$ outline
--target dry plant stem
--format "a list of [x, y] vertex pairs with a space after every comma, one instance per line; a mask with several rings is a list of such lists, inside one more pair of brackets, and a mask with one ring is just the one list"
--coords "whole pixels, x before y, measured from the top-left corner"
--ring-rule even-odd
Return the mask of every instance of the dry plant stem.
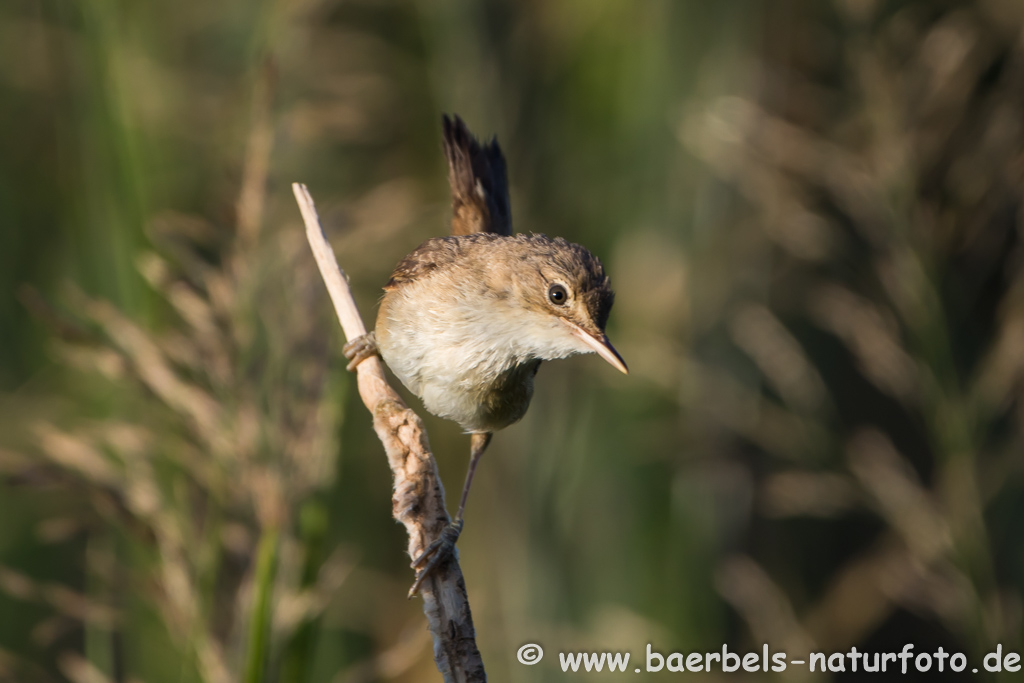
[[[394, 478], [393, 517], [405, 526], [409, 539], [407, 551], [411, 557], [418, 557], [429, 544], [439, 537], [449, 520], [444, 501], [444, 492], [421, 419], [408, 408], [386, 380], [380, 360], [376, 355], [360, 363], [356, 371], [360, 396], [373, 417], [374, 428], [385, 449]], [[445, 681], [455, 683], [486, 681], [485, 670], [477, 647], [465, 583], [455, 554], [450, 560], [442, 563], [424, 582], [421, 589], [429, 629], [433, 637], [435, 662]], [[325, 239], [311, 196], [303, 184], [293, 183], [293, 190], [303, 216], [307, 237], [347, 339], [351, 340], [367, 333], [345, 277], [338, 265], [333, 251]]]

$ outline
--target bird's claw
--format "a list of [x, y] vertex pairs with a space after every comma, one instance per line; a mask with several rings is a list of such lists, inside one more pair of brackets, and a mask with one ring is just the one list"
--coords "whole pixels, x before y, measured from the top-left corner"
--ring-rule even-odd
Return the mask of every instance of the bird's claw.
[[364, 360], [375, 355], [379, 355], [379, 351], [374, 332], [370, 332], [351, 340], [343, 346], [343, 354], [350, 361], [347, 366], [347, 370], [351, 372], [355, 370], [360, 363]]
[[407, 596], [411, 599], [419, 590], [424, 580], [444, 561], [454, 553], [455, 547], [463, 527], [463, 522], [460, 518], [446, 525], [439, 537], [434, 541], [417, 557], [412, 561], [411, 566], [418, 571], [415, 580]]

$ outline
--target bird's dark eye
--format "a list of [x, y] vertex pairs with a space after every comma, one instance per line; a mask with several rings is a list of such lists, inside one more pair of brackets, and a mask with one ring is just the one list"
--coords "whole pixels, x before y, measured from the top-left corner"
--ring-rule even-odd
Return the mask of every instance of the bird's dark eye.
[[552, 284], [548, 291], [548, 297], [551, 302], [556, 305], [562, 305], [568, 300], [568, 292], [564, 285], [558, 284]]

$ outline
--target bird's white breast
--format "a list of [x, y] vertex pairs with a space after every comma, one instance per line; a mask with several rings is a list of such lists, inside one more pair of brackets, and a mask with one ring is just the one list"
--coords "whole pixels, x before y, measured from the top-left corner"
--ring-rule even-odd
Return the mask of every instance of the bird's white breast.
[[491, 432], [502, 428], [520, 419], [528, 407], [533, 388], [533, 377], [540, 359], [559, 358], [590, 350], [564, 331], [564, 327], [554, 316], [541, 316], [520, 308], [508, 297], [485, 297], [456, 283], [436, 282], [434, 278], [423, 282], [409, 283], [387, 293], [381, 305], [376, 331], [378, 345], [385, 362], [408, 389], [418, 395], [431, 413], [455, 421], [469, 432]]

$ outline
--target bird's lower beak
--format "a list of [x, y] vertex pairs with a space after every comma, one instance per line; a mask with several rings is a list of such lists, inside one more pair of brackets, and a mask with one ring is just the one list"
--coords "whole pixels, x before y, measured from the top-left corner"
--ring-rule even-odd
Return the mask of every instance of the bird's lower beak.
[[628, 375], [628, 369], [626, 364], [620, 355], [611, 344], [606, 335], [602, 334], [598, 337], [596, 337], [576, 324], [564, 318], [559, 319], [568, 326], [572, 334], [586, 344], [614, 367], [623, 373]]

